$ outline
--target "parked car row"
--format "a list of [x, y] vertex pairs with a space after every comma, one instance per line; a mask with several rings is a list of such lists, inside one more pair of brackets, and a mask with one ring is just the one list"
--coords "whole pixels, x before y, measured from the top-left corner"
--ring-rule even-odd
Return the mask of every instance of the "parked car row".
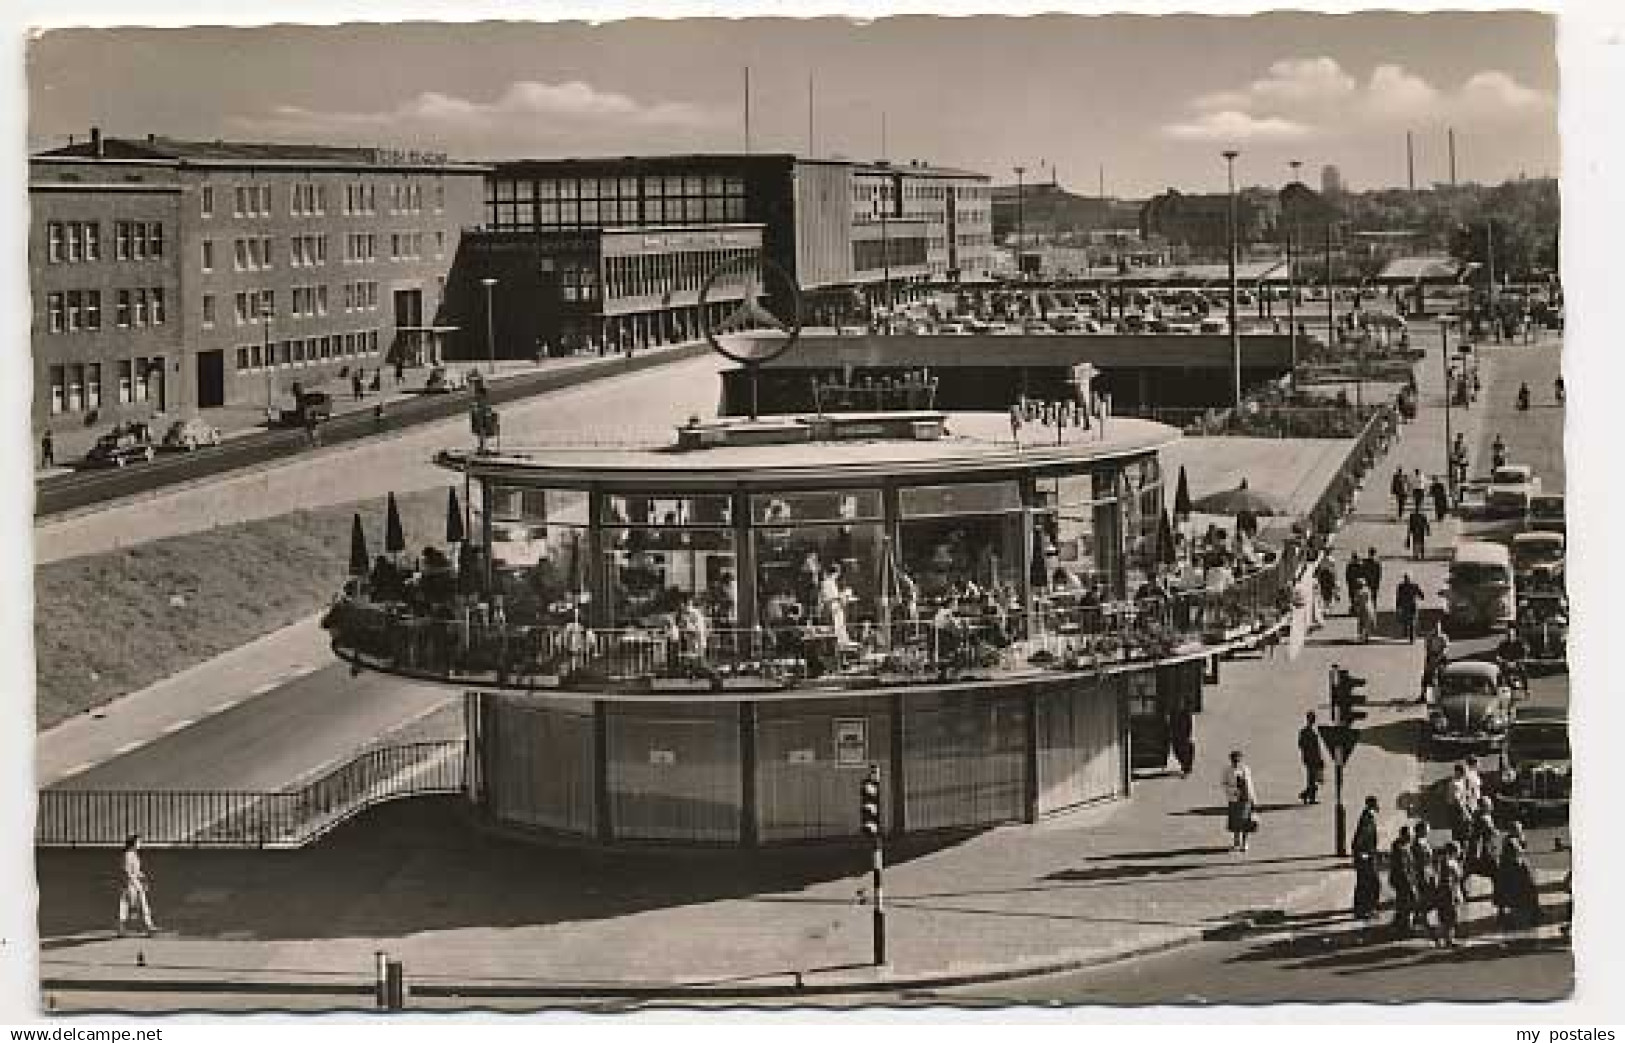
[[219, 429], [199, 418], [175, 419], [156, 440], [151, 425], [145, 421], [122, 422], [99, 437], [86, 454], [85, 461], [88, 466], [121, 468], [135, 462], [148, 462], [154, 459], [159, 451], [178, 451], [191, 452], [205, 446], [219, 446], [222, 437]]
[[1562, 707], [1520, 707], [1518, 696], [1499, 664], [1466, 659], [1445, 665], [1427, 699], [1427, 740], [1434, 749], [1483, 753], [1483, 781], [1499, 816], [1531, 822], [1540, 817], [1567, 817], [1572, 789], [1572, 772], [1567, 713]]

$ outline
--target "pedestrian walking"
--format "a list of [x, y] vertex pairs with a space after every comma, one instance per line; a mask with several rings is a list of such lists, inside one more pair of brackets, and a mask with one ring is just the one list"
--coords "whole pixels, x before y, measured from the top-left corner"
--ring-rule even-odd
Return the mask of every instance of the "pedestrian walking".
[[55, 466], [55, 455], [54, 434], [48, 426], [44, 431], [41, 440], [41, 468], [51, 468]]
[[1409, 497], [1409, 482], [1402, 468], [1396, 467], [1390, 483], [1390, 490], [1395, 502], [1396, 514], [1396, 521], [1403, 520], [1405, 507]]
[[1383, 574], [1383, 570], [1375, 547], [1370, 547], [1364, 565], [1364, 575], [1374, 601], [1379, 598]]
[[1322, 602], [1328, 613], [1339, 596], [1338, 582], [1335, 556], [1328, 550], [1316, 570], [1316, 580]]
[[1438, 476], [1434, 476], [1429, 487], [1429, 492], [1433, 502], [1436, 522], [1443, 524], [1448, 514], [1450, 505], [1449, 493], [1443, 480]]
[[1419, 467], [1413, 471], [1409, 484], [1413, 510], [1422, 511], [1427, 491], [1427, 484]]
[[1406, 542], [1411, 551], [1414, 560], [1424, 560], [1426, 556], [1426, 543], [1431, 531], [1430, 523], [1422, 508], [1419, 494], [1417, 507], [1411, 513], [1408, 521]]
[[361, 367], [357, 367], [352, 373], [351, 377], [351, 381], [353, 400], [358, 401], [362, 399], [364, 392], [364, 371]]
[[1496, 883], [1498, 876], [1498, 863], [1501, 840], [1500, 832], [1495, 824], [1493, 803], [1489, 797], [1477, 800], [1465, 844], [1464, 873], [1466, 880], [1478, 875], [1490, 882], [1494, 893], [1500, 893]]
[[1357, 616], [1357, 611], [1354, 604], [1354, 593], [1357, 586], [1367, 586], [1365, 575], [1365, 562], [1356, 552], [1352, 552], [1348, 563], [1345, 567], [1345, 583], [1350, 603], [1350, 616]]
[[1431, 843], [1428, 823], [1419, 820], [1413, 828], [1412, 853], [1418, 901], [1416, 908], [1416, 927], [1431, 932], [1429, 917], [1437, 880], [1436, 856]]
[[1241, 750], [1233, 750], [1229, 756], [1229, 764], [1221, 775], [1221, 784], [1227, 804], [1227, 828], [1232, 836], [1232, 850], [1243, 853], [1247, 852], [1250, 836], [1257, 829], [1256, 810], [1257, 792], [1250, 768], [1245, 764]]
[[1406, 640], [1411, 643], [1415, 642], [1417, 634], [1417, 626], [1421, 603], [1424, 596], [1422, 588], [1413, 579], [1409, 573], [1405, 573], [1395, 591], [1395, 605], [1396, 613]]
[[1196, 749], [1194, 739], [1194, 717], [1186, 699], [1180, 699], [1170, 712], [1168, 724], [1170, 747], [1180, 767], [1182, 777], [1189, 777], [1193, 769]]
[[1498, 469], [1507, 465], [1507, 447], [1502, 436], [1498, 432], [1492, 444], [1492, 469]]
[[1537, 927], [1540, 921], [1540, 913], [1538, 889], [1527, 856], [1527, 847], [1522, 824], [1516, 821], [1510, 824], [1503, 840], [1496, 878], [1495, 903], [1499, 920], [1504, 927], [1515, 929]]
[[1428, 689], [1434, 682], [1438, 672], [1448, 660], [1450, 644], [1448, 636], [1444, 633], [1442, 621], [1436, 619], [1432, 628], [1425, 637], [1424, 662], [1420, 686], [1421, 690], [1417, 701], [1424, 703]]
[[1554, 382], [1554, 395], [1557, 406], [1563, 406], [1566, 400], [1564, 380], [1562, 376], [1558, 376]]
[[1376, 796], [1367, 796], [1351, 842], [1351, 849], [1355, 873], [1355, 887], [1352, 905], [1353, 916], [1357, 919], [1367, 922], [1375, 916], [1381, 897], [1381, 881], [1377, 864], [1379, 841], [1377, 818], [1380, 805]]
[[1436, 946], [1447, 948], [1456, 947], [1460, 931], [1460, 909], [1466, 899], [1464, 870], [1461, 858], [1461, 846], [1453, 840], [1446, 844], [1438, 860], [1434, 891], [1433, 910], [1439, 925], [1433, 939]]
[[1409, 826], [1401, 826], [1389, 850], [1389, 883], [1394, 893], [1394, 918], [1392, 924], [1394, 932], [1402, 937], [1409, 936], [1413, 929], [1418, 896], [1411, 831]]
[[137, 917], [148, 937], [157, 932], [152, 917], [147, 887], [148, 881], [139, 855], [141, 840], [140, 834], [130, 834], [125, 843], [122, 858], [122, 883], [117, 906], [118, 918], [117, 933], [120, 938], [126, 936], [126, 925], [132, 917]]
[[1453, 767], [1453, 774], [1447, 785], [1447, 810], [1450, 820], [1453, 839], [1466, 844], [1471, 835], [1475, 809], [1475, 805], [1466, 776], [1466, 766], [1464, 762], [1457, 762]]
[[1318, 791], [1323, 782], [1325, 769], [1324, 751], [1316, 726], [1316, 714], [1312, 710], [1306, 714], [1306, 724], [1299, 730], [1297, 742], [1305, 775], [1305, 786], [1298, 796], [1304, 805], [1318, 804]]
[[1356, 620], [1358, 638], [1363, 643], [1368, 643], [1374, 634], [1376, 622], [1376, 616], [1373, 597], [1363, 578], [1356, 580], [1350, 595], [1351, 611]]

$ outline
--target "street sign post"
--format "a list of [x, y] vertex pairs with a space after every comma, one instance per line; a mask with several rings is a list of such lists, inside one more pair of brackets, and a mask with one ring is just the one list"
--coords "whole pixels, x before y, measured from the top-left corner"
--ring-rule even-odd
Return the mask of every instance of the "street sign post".
[[878, 765], [872, 765], [860, 786], [860, 825], [863, 833], [872, 839], [872, 921], [873, 965], [884, 966], [887, 960], [886, 949], [885, 916], [883, 893], [883, 837], [881, 815], [881, 799], [880, 770]]
[[1335, 723], [1317, 727], [1321, 740], [1333, 758], [1334, 772], [1334, 849], [1337, 857], [1346, 857], [1348, 853], [1347, 832], [1347, 813], [1343, 795], [1345, 767], [1358, 741], [1358, 729], [1346, 724]]

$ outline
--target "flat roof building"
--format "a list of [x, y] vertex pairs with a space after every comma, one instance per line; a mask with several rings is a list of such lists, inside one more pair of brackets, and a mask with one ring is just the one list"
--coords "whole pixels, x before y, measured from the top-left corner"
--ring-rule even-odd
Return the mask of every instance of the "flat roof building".
[[40, 153], [30, 160], [30, 276], [34, 294], [35, 427], [95, 426], [109, 420], [186, 412], [234, 403], [277, 404], [296, 382], [317, 383], [347, 366], [374, 366], [435, 351], [431, 336], [461, 229], [479, 221], [486, 167], [448, 161], [443, 155], [379, 149], [290, 144], [107, 137], [93, 129], [89, 139]]
[[[622, 349], [694, 338], [700, 329], [699, 292], [708, 274], [738, 251], [758, 250], [799, 284], [810, 321], [829, 321], [885, 302], [888, 277], [895, 297], [926, 281], [984, 275], [991, 263], [990, 200], [984, 175], [930, 166], [807, 159], [786, 154], [696, 154], [508, 161], [495, 164], [488, 186], [483, 223], [468, 235], [452, 279], [452, 312], [468, 331], [453, 347], [461, 357], [561, 354], [584, 349]], [[491, 278], [493, 345], [484, 341], [485, 280]]]

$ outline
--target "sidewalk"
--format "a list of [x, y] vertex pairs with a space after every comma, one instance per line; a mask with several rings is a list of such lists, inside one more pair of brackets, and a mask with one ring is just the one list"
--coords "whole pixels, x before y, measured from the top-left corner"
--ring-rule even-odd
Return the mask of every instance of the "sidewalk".
[[[302, 383], [305, 391], [322, 391], [331, 397], [334, 417], [373, 409], [380, 401], [386, 404], [410, 400], [422, 394], [431, 366], [408, 367], [402, 381], [396, 382], [394, 368], [369, 360], [359, 360], [367, 375], [361, 398], [355, 398], [350, 377], [336, 375], [322, 381]], [[196, 415], [220, 430], [224, 441], [266, 431], [266, 402], [261, 398], [188, 412], [177, 411], [155, 415], [151, 422], [154, 438], [160, 438], [173, 420]], [[613, 364], [625, 358], [621, 353], [602, 356], [594, 354], [531, 360], [498, 360], [494, 365], [483, 361], [460, 361], [445, 363], [449, 374], [459, 375], [476, 370], [493, 382], [546, 371], [565, 372], [578, 368]], [[38, 468], [38, 439], [35, 445], [36, 479], [74, 472], [69, 464], [79, 462], [99, 437], [112, 427], [111, 419], [93, 426], [52, 427], [57, 467]], [[273, 408], [292, 406], [291, 385], [300, 379], [302, 369], [278, 372]], [[642, 349], [640, 355], [690, 347], [693, 342]], [[373, 373], [380, 374], [380, 391], [370, 390]]]

